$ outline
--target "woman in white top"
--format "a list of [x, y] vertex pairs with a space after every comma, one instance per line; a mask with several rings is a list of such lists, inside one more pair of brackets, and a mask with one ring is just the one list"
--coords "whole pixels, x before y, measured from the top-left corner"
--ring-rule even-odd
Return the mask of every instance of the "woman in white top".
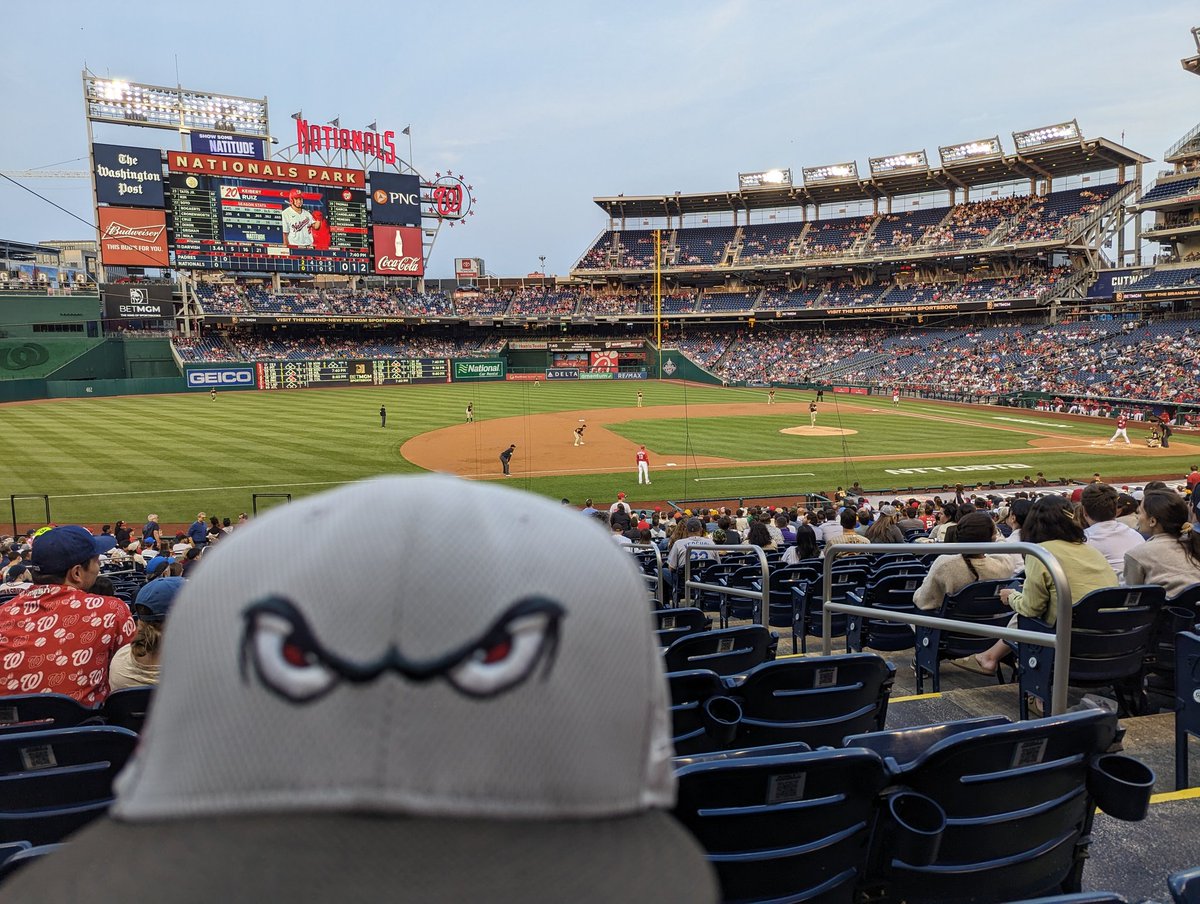
[[1133, 548], [1125, 554], [1124, 581], [1126, 585], [1157, 584], [1164, 587], [1168, 598], [1174, 597], [1194, 583], [1200, 583], [1200, 537], [1189, 522], [1187, 503], [1172, 490], [1157, 490], [1145, 494], [1138, 512], [1138, 530], [1149, 536], [1147, 542]]

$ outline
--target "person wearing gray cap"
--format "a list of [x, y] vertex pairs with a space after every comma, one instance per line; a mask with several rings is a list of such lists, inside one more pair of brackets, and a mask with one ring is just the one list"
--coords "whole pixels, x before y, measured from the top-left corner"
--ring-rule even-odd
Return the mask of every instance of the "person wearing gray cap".
[[[268, 512], [218, 545], [175, 598], [163, 650], [161, 681], [135, 757], [118, 778], [110, 813], [77, 833], [62, 847], [6, 880], [0, 898], [26, 903], [153, 898], [158, 902], [515, 902], [716, 902], [717, 883], [698, 843], [668, 812], [676, 800], [668, 688], [637, 565], [589, 522], [551, 500], [496, 486], [432, 475], [381, 478], [342, 487]], [[460, 529], [461, 511], [478, 512], [468, 560], [447, 550], [442, 538]], [[357, 538], [337, 570], [327, 567], [328, 545], [351, 533]], [[136, 868], [114, 852], [137, 851]]]

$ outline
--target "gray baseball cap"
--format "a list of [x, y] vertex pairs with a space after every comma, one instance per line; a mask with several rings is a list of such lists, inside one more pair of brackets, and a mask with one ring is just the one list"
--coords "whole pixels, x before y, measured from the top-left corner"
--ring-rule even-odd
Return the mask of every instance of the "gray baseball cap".
[[[153, 888], [161, 901], [602, 900], [714, 901], [717, 887], [698, 843], [667, 813], [675, 798], [667, 688], [642, 583], [630, 557], [553, 501], [519, 491], [441, 476], [380, 478], [347, 486], [269, 511], [215, 548], [175, 600], [164, 642], [160, 685], [136, 757], [119, 777], [112, 814], [76, 834], [63, 849], [15, 875], [3, 890], [23, 902], [72, 899], [101, 888], [112, 900]], [[468, 546], [449, 544], [464, 510], [480, 512]], [[357, 537], [332, 570], [324, 554], [334, 537]], [[111, 855], [113, 850], [138, 850], [138, 869]], [[420, 523], [399, 515], [416, 510], [429, 513]]]

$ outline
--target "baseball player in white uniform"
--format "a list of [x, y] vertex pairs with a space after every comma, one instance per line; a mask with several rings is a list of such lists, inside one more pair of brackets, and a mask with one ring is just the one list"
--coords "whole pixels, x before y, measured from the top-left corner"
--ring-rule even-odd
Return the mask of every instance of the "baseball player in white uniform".
[[288, 246], [298, 248], [312, 248], [314, 243], [313, 238], [313, 229], [319, 229], [320, 225], [313, 217], [311, 213], [303, 208], [303, 193], [298, 189], [293, 189], [288, 195], [289, 206], [284, 208], [282, 212], [282, 225], [285, 242]]
[[636, 454], [638, 477], [638, 483], [643, 484], [650, 485], [650, 480], [648, 458], [648, 454], [644, 445], [641, 445]]

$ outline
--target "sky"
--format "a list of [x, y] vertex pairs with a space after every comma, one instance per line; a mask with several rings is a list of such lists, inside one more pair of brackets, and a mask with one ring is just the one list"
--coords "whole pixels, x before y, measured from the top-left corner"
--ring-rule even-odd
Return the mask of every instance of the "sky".
[[[0, 131], [0, 170], [87, 169], [80, 71], [218, 93], [269, 98], [272, 130], [286, 145], [295, 139], [290, 114], [302, 110], [311, 123], [340, 117], [342, 127], [412, 128], [413, 163], [425, 177], [448, 170], [465, 175], [477, 198], [475, 217], [438, 235], [426, 276], [450, 277], [455, 257], [482, 257], [489, 273], [512, 277], [541, 269], [564, 275], [608, 223], [593, 196], [734, 190], [739, 172], [776, 167], [801, 167], [856, 160], [865, 173], [868, 157], [925, 148], [936, 162], [938, 146], [997, 135], [1011, 153], [1013, 132], [1077, 118], [1084, 136], [1110, 138], [1154, 159], [1199, 121], [1200, 80], [1181, 69], [1179, 59], [1197, 53], [1189, 28], [1200, 24], [1195, 2], [1156, 0], [1135, 4], [1090, 0], [984, 2], [818, 3], [801, 0], [754, 0], [576, 3], [402, 2], [360, 8], [324, 2], [115, 5], [50, 0], [42, 4], [5, 4], [6, 40], [0, 71], [8, 98]], [[24, 241], [95, 237], [87, 224], [0, 180], [0, 237]], [[36, 179], [24, 183], [90, 224], [95, 219], [87, 180]], [[173, 134], [109, 126], [97, 132], [97, 141], [136, 143], [150, 134], [174, 148]]]

